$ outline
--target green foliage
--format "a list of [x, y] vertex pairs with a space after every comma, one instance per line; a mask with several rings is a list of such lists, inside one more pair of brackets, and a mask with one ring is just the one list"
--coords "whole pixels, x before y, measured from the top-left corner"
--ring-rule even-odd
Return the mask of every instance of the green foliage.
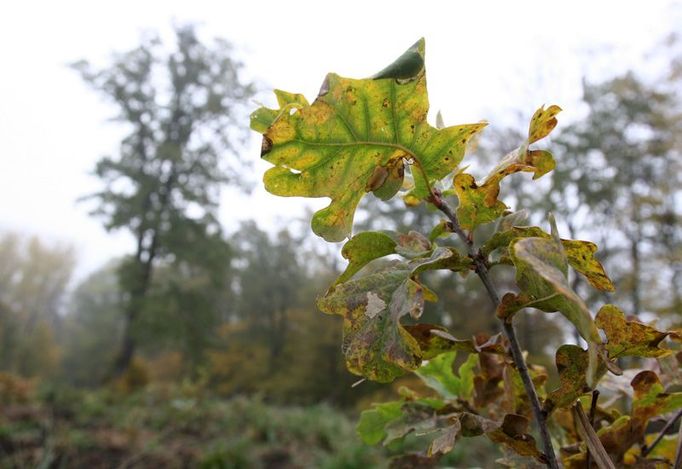
[[[388, 464], [386, 452], [365, 446], [354, 436], [353, 422], [347, 416], [322, 403], [303, 407], [281, 407], [266, 403], [257, 398], [215, 399], [194, 385], [154, 387], [124, 397], [105, 390], [87, 391], [58, 387], [43, 390], [42, 396], [32, 396], [29, 401], [18, 404], [3, 402], [0, 414], [0, 439], [3, 449], [3, 467], [35, 467], [49, 459], [54, 463], [80, 467], [105, 467], [128, 464], [133, 460], [146, 466], [163, 467], [178, 467], [234, 468], [271, 467], [275, 462], [298, 467], [340, 468], [347, 467], [384, 467]], [[49, 420], [54, 424], [47, 426], [43, 423]]]
[[478, 357], [474, 354], [469, 355], [468, 359], [460, 366], [457, 377], [453, 372], [453, 366], [456, 355], [456, 351], [439, 354], [422, 366], [415, 372], [424, 382], [428, 386], [436, 391], [442, 396], [450, 399], [460, 397], [463, 399], [470, 399], [473, 391], [473, 384], [474, 376], [473, 369], [478, 363]]

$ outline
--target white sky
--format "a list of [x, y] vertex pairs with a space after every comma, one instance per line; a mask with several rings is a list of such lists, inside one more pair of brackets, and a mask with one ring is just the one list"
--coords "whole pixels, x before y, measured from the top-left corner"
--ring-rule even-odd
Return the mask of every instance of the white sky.
[[[116, 112], [86, 87], [65, 64], [84, 58], [103, 64], [111, 51], [134, 48], [143, 30], [156, 30], [168, 37], [172, 23], [198, 22], [202, 38], [221, 36], [234, 43], [250, 77], [264, 84], [314, 97], [325, 74], [331, 70], [349, 77], [366, 77], [386, 65], [420, 37], [426, 37], [429, 92], [433, 110], [442, 110], [447, 125], [488, 120], [493, 125], [507, 123], [518, 112], [529, 117], [538, 105], [555, 103], [564, 107], [560, 122], [580, 118], [581, 77], [603, 78], [630, 69], [646, 74], [644, 58], [680, 20], [681, 4], [669, 1], [484, 1], [474, 2], [438, 1], [273, 1], [243, 2], [215, 1], [123, 1], [114, 2], [72, 1], [47, 2], [23, 1], [5, 2], [0, 12], [0, 228], [74, 244], [79, 254], [79, 277], [99, 267], [111, 257], [133, 251], [132, 240], [125, 233], [106, 234], [99, 220], [88, 217], [86, 204], [77, 204], [75, 199], [98, 189], [98, 181], [88, 174], [100, 156], [116, 151], [122, 130], [106, 121]], [[296, 199], [279, 199], [264, 193], [260, 185], [249, 198], [226, 191], [220, 217], [228, 230], [240, 220], [255, 217], [264, 229], [282, 225], [302, 212], [304, 204]], [[257, 181], [266, 165], [258, 161], [260, 141], [255, 134], [247, 156], [256, 161]], [[269, 93], [259, 99], [271, 105]], [[321, 199], [312, 206], [325, 206]]]

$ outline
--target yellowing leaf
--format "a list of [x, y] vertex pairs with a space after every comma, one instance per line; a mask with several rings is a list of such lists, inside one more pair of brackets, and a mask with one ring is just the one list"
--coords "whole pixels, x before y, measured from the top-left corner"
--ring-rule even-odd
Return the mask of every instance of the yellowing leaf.
[[318, 300], [318, 307], [325, 313], [344, 316], [344, 329], [343, 350], [349, 371], [375, 381], [388, 382], [408, 371], [415, 370], [421, 363], [423, 354], [418, 342], [400, 323], [400, 319], [408, 314], [415, 318], [420, 316], [426, 299], [432, 298], [433, 294], [416, 280], [416, 276], [422, 271], [436, 269], [455, 268], [459, 265], [467, 266], [454, 250], [440, 247], [434, 250], [431, 257], [416, 259], [408, 263], [400, 263], [391, 268], [336, 285], [322, 298]]
[[[584, 276], [593, 287], [602, 291], [614, 291], [615, 287], [607, 275], [602, 265], [596, 258], [597, 245], [588, 241], [561, 239], [561, 243], [569, 265], [577, 272]], [[481, 253], [486, 256], [498, 249], [506, 249], [513, 240], [518, 238], [537, 237], [550, 239], [551, 235], [538, 227], [512, 227], [506, 230], [497, 232], [481, 246]]]
[[661, 332], [650, 326], [635, 320], [626, 320], [624, 313], [614, 305], [609, 304], [602, 306], [595, 319], [597, 327], [603, 330], [608, 340], [605, 346], [610, 358], [616, 358], [626, 356], [651, 357], [657, 358], [668, 355], [672, 352], [658, 346], [668, 335], [677, 335], [673, 332]]
[[597, 369], [599, 361], [598, 350], [601, 345], [601, 339], [588, 308], [580, 297], [573, 291], [568, 283], [567, 276], [568, 263], [554, 223], [552, 218], [553, 234], [553, 239], [535, 238], [516, 239], [510, 246], [510, 256], [516, 268], [516, 280], [523, 294], [529, 297], [534, 308], [547, 312], [559, 312], [572, 322], [582, 337], [588, 342], [589, 360], [587, 375], [588, 386], [595, 386]]
[[446, 352], [457, 351], [462, 351], [470, 353], [478, 353], [476, 345], [472, 340], [462, 339], [457, 339], [449, 334], [446, 329], [439, 325], [421, 323], [423, 324], [406, 325], [405, 328], [417, 341], [422, 352], [422, 358], [428, 360]]
[[[577, 398], [589, 391], [589, 387], [587, 381], [587, 372], [589, 364], [589, 359], [588, 352], [576, 345], [564, 344], [557, 350], [555, 360], [556, 365], [559, 375], [559, 379], [560, 383], [558, 388], [550, 392], [544, 404], [544, 410], [549, 413], [557, 407], [564, 408], [572, 406], [575, 402]], [[603, 375], [607, 369], [603, 366], [599, 366], [597, 376]]]
[[601, 263], [596, 259], [595, 254], [597, 250], [597, 245], [589, 241], [571, 240], [562, 239], [561, 241], [569, 263], [574, 270], [585, 276], [588, 282], [595, 288], [601, 291], [614, 292], [615, 288], [612, 282], [606, 273]]
[[460, 222], [462, 228], [470, 230], [479, 225], [494, 221], [507, 209], [506, 205], [497, 199], [499, 187], [491, 191], [489, 186], [484, 185], [480, 187], [476, 184], [474, 177], [465, 173], [460, 173], [455, 176], [454, 181], [454, 188], [459, 200], [459, 204], [457, 210], [457, 216]]
[[528, 139], [517, 149], [507, 154], [497, 166], [493, 168], [480, 186], [471, 175], [464, 173], [456, 174], [454, 181], [454, 188], [459, 200], [457, 213], [461, 226], [465, 229], [471, 230], [482, 224], [491, 222], [500, 217], [507, 208], [505, 204], [498, 200], [501, 182], [506, 176], [519, 172], [532, 172], [534, 180], [555, 169], [555, 162], [552, 156], [548, 151], [540, 150], [529, 150], [529, 145], [548, 135], [557, 123], [555, 116], [561, 109], [557, 106], [552, 106], [546, 110], [542, 108], [537, 110], [531, 121]]
[[497, 232], [482, 245], [480, 249], [482, 255], [488, 256], [496, 250], [502, 248], [506, 249], [513, 240], [518, 238], [539, 237], [550, 238], [550, 235], [540, 228], [538, 227], [519, 227], [515, 226], [505, 230]]
[[[637, 374], [631, 383], [634, 391], [631, 414], [620, 417], [610, 425], [601, 429], [597, 433], [602, 444], [609, 455], [616, 464], [622, 463], [624, 457], [630, 448], [643, 438], [649, 421], [653, 417], [674, 411], [682, 407], [682, 392], [666, 393], [657, 375], [652, 371], [646, 370]], [[580, 456], [574, 456], [573, 459], [578, 460]]]
[[510, 248], [510, 252], [512, 260], [517, 269], [516, 279], [519, 286], [523, 292], [530, 296], [534, 302], [533, 307], [546, 312], [559, 311], [574, 324], [583, 338], [590, 343], [601, 343], [601, 339], [587, 307], [583, 301], [570, 287], [567, 280], [567, 261], [561, 245], [553, 240], [538, 238], [527, 238], [514, 241]]
[[[366, 191], [372, 191], [380, 198], [389, 198], [399, 189], [405, 162], [413, 163], [414, 188], [411, 195], [415, 198], [425, 198], [430, 194], [429, 185], [443, 178], [454, 170], [462, 159], [467, 141], [486, 124], [461, 125], [437, 129], [425, 122], [429, 107], [424, 66], [424, 41], [420, 40], [393, 64], [372, 79], [350, 79], [331, 73], [326, 77], [319, 95], [310, 106], [298, 98], [280, 99], [278, 110], [258, 109], [252, 116], [252, 128], [263, 134], [262, 157], [275, 165], [264, 175], [265, 189], [279, 196], [331, 197], [331, 204], [315, 214], [312, 221], [313, 231], [328, 241], [341, 241], [350, 235], [355, 208]], [[278, 97], [301, 96], [278, 92]]]
[[250, 125], [253, 130], [263, 133], [283, 114], [308, 105], [306, 98], [300, 94], [294, 94], [279, 90], [274, 90], [280, 109], [275, 110], [262, 107], [253, 112], [250, 117], [251, 119]]
[[645, 370], [637, 374], [631, 383], [634, 393], [632, 414], [633, 418], [642, 422], [643, 427], [647, 421], [655, 416], [664, 414], [675, 411], [682, 408], [682, 392], [678, 392], [666, 393], [660, 380], [655, 372], [649, 370]]
[[531, 119], [528, 136], [528, 144], [531, 144], [547, 136], [556, 127], [557, 123], [556, 115], [563, 109], [556, 105], [552, 105], [545, 110], [543, 105], [536, 111]]

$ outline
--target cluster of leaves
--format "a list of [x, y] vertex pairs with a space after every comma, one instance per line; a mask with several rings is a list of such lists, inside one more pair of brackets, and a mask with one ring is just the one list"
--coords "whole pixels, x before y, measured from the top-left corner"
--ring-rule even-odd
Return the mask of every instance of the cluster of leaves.
[[[483, 436], [507, 449], [506, 463], [528, 465], [530, 458], [538, 463], [546, 463], [546, 458], [527, 429], [532, 415], [518, 371], [506, 349], [504, 342], [499, 335], [491, 338], [481, 337], [474, 341], [475, 352], [470, 352], [455, 374], [456, 351], [442, 353], [422, 365], [415, 373], [437, 395], [424, 397], [405, 388], [401, 389], [402, 400], [378, 404], [363, 413], [358, 426], [358, 433], [367, 444], [389, 444], [411, 433], [423, 437], [427, 444], [426, 456], [434, 460], [453, 449], [456, 439]], [[605, 406], [597, 406], [595, 425], [599, 439], [607, 454], [615, 463], [633, 465], [645, 461], [638, 443], [651, 443], [653, 437], [647, 434], [647, 425], [652, 419], [682, 409], [682, 392], [666, 393], [659, 377], [654, 371], [644, 370], [635, 375], [629, 386], [618, 385]], [[579, 420], [571, 411], [577, 402], [589, 409], [591, 403], [586, 373], [589, 365], [588, 353], [578, 346], [565, 344], [556, 351], [556, 366], [559, 373], [559, 384], [551, 389], [547, 385], [548, 373], [542, 366], [530, 366], [532, 380], [544, 403], [544, 411], [551, 419], [565, 445], [561, 450], [565, 467], [584, 468], [587, 450], [576, 430]], [[671, 358], [672, 350], [659, 347], [668, 335], [679, 341], [681, 337], [675, 333], [663, 332], [634, 320], [628, 320], [615, 305], [605, 305], [598, 313], [596, 322], [608, 340], [606, 347], [611, 358], [639, 357]], [[670, 462], [674, 459], [674, 444], [668, 443], [647, 456], [653, 461]], [[630, 413], [622, 413], [623, 402], [632, 400]], [[598, 372], [600, 378], [607, 370], [603, 365]]]
[[[589, 241], [561, 239], [552, 216], [549, 233], [536, 226], [518, 226], [517, 218], [498, 197], [503, 179], [512, 173], [531, 172], [535, 180], [551, 171], [556, 164], [550, 152], [533, 147], [557, 126], [558, 106], [540, 107], [531, 118], [527, 137], [479, 182], [459, 167], [468, 141], [484, 127], [483, 123], [445, 127], [440, 121], [436, 128], [426, 122], [428, 107], [424, 61], [424, 40], [420, 40], [391, 65], [369, 79], [348, 79], [329, 73], [312, 105], [302, 95], [276, 91], [280, 109], [259, 108], [252, 115], [252, 128], [263, 134], [262, 157], [275, 165], [263, 177], [268, 191], [281, 196], [330, 197], [331, 204], [314, 215], [311, 229], [329, 242], [348, 239], [341, 252], [350, 264], [317, 304], [323, 312], [343, 316], [343, 350], [349, 371], [374, 381], [389, 382], [408, 372], [415, 372], [437, 395], [427, 398], [405, 389], [402, 400], [377, 405], [363, 414], [358, 431], [366, 443], [389, 443], [410, 433], [432, 436], [425, 458], [436, 458], [452, 449], [457, 438], [484, 435], [521, 457], [548, 464], [548, 455], [539, 450], [528, 430], [531, 411], [521, 365], [501, 338], [457, 339], [442, 326], [418, 322], [426, 302], [437, 298], [424, 282], [422, 273], [435, 270], [478, 274], [486, 283], [488, 270], [505, 263], [515, 268], [518, 291], [505, 294], [499, 303], [493, 296], [499, 318], [510, 325], [515, 314], [525, 308], [561, 313], [572, 323], [589, 348], [565, 344], [557, 350], [556, 361], [561, 383], [556, 389], [544, 391], [547, 372], [531, 365], [528, 373], [547, 413], [571, 408], [582, 395], [594, 388], [607, 370], [620, 375], [616, 360], [625, 356], [658, 357], [671, 353], [658, 346], [667, 335], [679, 339], [677, 334], [658, 331], [642, 323], [627, 320], [614, 305], [606, 305], [594, 319], [587, 306], [568, 283], [569, 266], [597, 290], [609, 292], [615, 288], [596, 256], [597, 246]], [[448, 216], [428, 236], [420, 233], [364, 232], [350, 237], [355, 210], [362, 197], [368, 192], [384, 200], [400, 194], [408, 206], [427, 202]], [[634, 379], [635, 394], [654, 402], [645, 413], [636, 405], [624, 431], [630, 432], [630, 440], [618, 439], [620, 452], [606, 451], [619, 462], [632, 445], [642, 439], [647, 419], [682, 406], [675, 396], [658, 405], [663, 388], [653, 384], [644, 391], [641, 382], [659, 382], [653, 371]], [[480, 225], [499, 220], [498, 227], [490, 239], [474, 242], [474, 230]], [[458, 353], [469, 354], [456, 375], [452, 368]], [[567, 461], [586, 457], [584, 448], [576, 447], [579, 453], [567, 456]], [[456, 214], [449, 209], [448, 198], [458, 199]], [[453, 247], [452, 238], [465, 246]]]

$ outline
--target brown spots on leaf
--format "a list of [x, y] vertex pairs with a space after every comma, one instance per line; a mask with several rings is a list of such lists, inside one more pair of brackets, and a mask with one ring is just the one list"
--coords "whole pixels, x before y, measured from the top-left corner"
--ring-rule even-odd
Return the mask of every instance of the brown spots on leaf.
[[558, 122], [555, 116], [561, 111], [561, 107], [553, 105], [544, 110], [544, 106], [537, 110], [531, 119], [528, 136], [527, 144], [531, 144], [547, 136], [556, 126]]
[[650, 390], [652, 386], [656, 384], [660, 384], [660, 380], [654, 371], [646, 370], [639, 373], [635, 376], [631, 382], [631, 385], [637, 394], [646, 394]]
[[384, 98], [382, 105], [383, 108], [388, 108], [390, 104], [390, 100], [389, 102], [388, 98]]

